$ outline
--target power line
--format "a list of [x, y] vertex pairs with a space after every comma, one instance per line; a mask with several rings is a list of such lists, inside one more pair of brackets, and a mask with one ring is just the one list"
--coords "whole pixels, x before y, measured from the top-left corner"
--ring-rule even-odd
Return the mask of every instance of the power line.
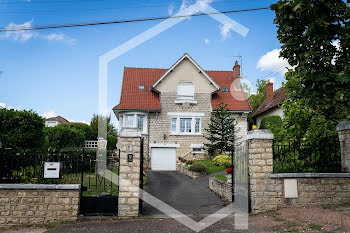
[[4, 5], [15, 4], [40, 4], [57, 3], [64, 3], [81, 2], [100, 2], [105, 0], [60, 0], [56, 0], [54, 1], [24, 1], [6, 2], [0, 2], [0, 4], [6, 4]]
[[[44, 10], [24, 11], [4, 11], [0, 12], [2, 14], [19, 14], [38, 13], [46, 13], [65, 12], [71, 12], [80, 11], [78, 12], [85, 11], [98, 11], [117, 10], [129, 9], [148, 8], [154, 8], [169, 7], [169, 3], [165, 5], [149, 5], [133, 6], [121, 7], [113, 8], [115, 7], [105, 8], [85, 8], [69, 9], [49, 10]], [[231, 1], [227, 1], [215, 2], [212, 4], [221, 4], [235, 2], [240, 2], [243, 0], [235, 0]], [[172, 6], [182, 6], [182, 2], [181, 4], [172, 4]]]
[[32, 27], [10, 27], [0, 28], [0, 32], [26, 31], [29, 30], [41, 30], [48, 29], [65, 28], [78, 27], [91, 26], [102, 25], [115, 24], [130, 23], [135, 22], [150, 21], [166, 19], [175, 18], [183, 18], [195, 16], [213, 15], [216, 14], [225, 14], [243, 12], [266, 10], [271, 9], [268, 7], [264, 7], [260, 8], [254, 8], [248, 9], [234, 10], [217, 12], [205, 13], [201, 13], [185, 15], [174, 16], [170, 16], [156, 17], [150, 18], [132, 19], [117, 21], [94, 22], [90, 23], [72, 24], [55, 25], [51, 25]]

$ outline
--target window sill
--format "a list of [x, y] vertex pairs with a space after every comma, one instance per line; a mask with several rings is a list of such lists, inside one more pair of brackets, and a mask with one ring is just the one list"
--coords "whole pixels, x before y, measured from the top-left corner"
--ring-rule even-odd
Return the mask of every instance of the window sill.
[[193, 154], [204, 154], [206, 152], [200, 152], [192, 151]]
[[175, 99], [175, 104], [182, 104], [187, 103], [192, 104], [196, 104], [199, 102], [193, 99]]
[[192, 133], [171, 133], [168, 135], [173, 136], [203, 136], [203, 134], [199, 133], [194, 133], [196, 134]]

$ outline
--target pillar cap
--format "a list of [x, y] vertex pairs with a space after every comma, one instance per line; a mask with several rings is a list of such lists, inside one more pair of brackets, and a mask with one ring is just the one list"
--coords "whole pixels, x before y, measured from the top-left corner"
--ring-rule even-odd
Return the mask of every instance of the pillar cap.
[[339, 123], [336, 128], [338, 130], [336, 131], [350, 130], [350, 121], [343, 121]]
[[269, 139], [269, 140], [273, 139], [273, 133], [269, 130], [264, 129], [261, 129], [257, 130], [253, 130], [249, 131], [247, 136], [248, 140], [253, 139]]
[[124, 128], [120, 131], [119, 136], [123, 138], [124, 137], [141, 137], [141, 131], [137, 128]]

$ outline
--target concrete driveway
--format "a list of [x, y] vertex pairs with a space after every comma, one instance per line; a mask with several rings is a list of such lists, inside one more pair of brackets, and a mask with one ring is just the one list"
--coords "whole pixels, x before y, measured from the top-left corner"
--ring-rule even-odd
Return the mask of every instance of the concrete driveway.
[[[178, 172], [169, 172], [147, 171], [147, 184], [144, 188], [144, 190], [161, 200], [178, 210], [187, 215], [206, 215], [211, 214], [224, 207], [224, 204], [219, 197], [210, 191], [208, 186], [209, 182], [209, 176], [201, 177], [202, 178], [192, 179]], [[163, 213], [146, 203], [143, 203], [143, 216], [153, 216], [162, 215]]]

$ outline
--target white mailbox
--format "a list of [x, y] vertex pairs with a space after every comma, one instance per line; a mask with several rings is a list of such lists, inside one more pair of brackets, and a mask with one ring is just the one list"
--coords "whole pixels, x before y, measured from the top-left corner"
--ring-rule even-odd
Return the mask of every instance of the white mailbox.
[[61, 167], [60, 162], [45, 162], [44, 167], [44, 178], [60, 178], [60, 169]]

